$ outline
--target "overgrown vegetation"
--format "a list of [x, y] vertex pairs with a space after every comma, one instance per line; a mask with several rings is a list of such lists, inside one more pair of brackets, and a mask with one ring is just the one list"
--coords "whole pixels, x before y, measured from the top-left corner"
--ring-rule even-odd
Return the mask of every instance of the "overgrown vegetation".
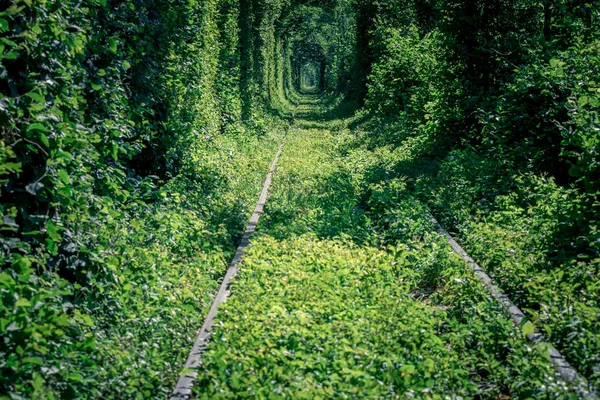
[[2, 222], [0, 280], [0, 398], [161, 398], [170, 392], [244, 227], [269, 164], [291, 123], [293, 127], [275, 178], [271, 200], [259, 229], [263, 234], [248, 255], [207, 358], [197, 390], [205, 398], [248, 395], [424, 397], [576, 397], [545, 360], [543, 345], [531, 346], [435, 232], [429, 214], [436, 217], [597, 391], [600, 386], [600, 232], [598, 228], [600, 123], [600, 6], [587, 0], [322, 0], [13, 0], [0, 5], [0, 182]]
[[600, 332], [598, 322], [600, 286], [597, 218], [599, 203], [597, 159], [598, 155], [600, 91], [598, 87], [600, 30], [598, 6], [591, 2], [566, 1], [532, 2], [515, 0], [466, 2], [381, 1], [373, 18], [377, 22], [371, 32], [371, 67], [359, 145], [372, 149], [381, 156], [371, 178], [375, 182], [405, 175], [408, 186], [463, 243], [469, 252], [586, 378], [597, 388], [600, 383]]
[[276, 396], [298, 398], [332, 397], [425, 398], [495, 396], [574, 398], [543, 356], [543, 346], [530, 347], [521, 332], [504, 314], [500, 305], [490, 301], [486, 291], [433, 227], [427, 207], [411, 194], [402, 179], [367, 187], [362, 184], [378, 158], [367, 150], [343, 151], [354, 140], [347, 129], [334, 131], [297, 129], [289, 134], [261, 225], [260, 238], [256, 239], [231, 290], [234, 294], [222, 309], [214, 338], [204, 359], [197, 390], [199, 398], [263, 397]]
[[238, 32], [239, 4], [235, 2], [204, 2], [201, 10], [196, 2], [103, 1], [82, 2], [42, 1], [13, 3], [0, 14], [2, 37], [2, 203], [3, 221], [1, 289], [2, 297], [0, 362], [0, 392], [5, 395], [41, 398], [163, 397], [171, 390], [196, 328], [201, 321], [257, 194], [281, 130], [267, 118], [242, 122], [242, 103], [248, 96], [240, 87]]

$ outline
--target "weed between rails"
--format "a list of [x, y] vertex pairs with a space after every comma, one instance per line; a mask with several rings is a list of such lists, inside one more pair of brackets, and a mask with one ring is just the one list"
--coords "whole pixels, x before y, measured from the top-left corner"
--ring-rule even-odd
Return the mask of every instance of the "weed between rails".
[[266, 398], [320, 398], [339, 397], [362, 398], [486, 398], [518, 397], [569, 398], [568, 389], [538, 350], [532, 348], [470, 272], [435, 231], [429, 219], [427, 207], [411, 196], [402, 180], [395, 179], [383, 184], [365, 186], [365, 176], [378, 161], [377, 155], [368, 151], [360, 154], [341, 151], [353, 136], [342, 121], [329, 124], [333, 130], [295, 128], [290, 132], [273, 181], [272, 192], [259, 227], [260, 236], [255, 239], [231, 288], [232, 296], [218, 314], [214, 336], [204, 357], [196, 394], [201, 398], [259, 397]]

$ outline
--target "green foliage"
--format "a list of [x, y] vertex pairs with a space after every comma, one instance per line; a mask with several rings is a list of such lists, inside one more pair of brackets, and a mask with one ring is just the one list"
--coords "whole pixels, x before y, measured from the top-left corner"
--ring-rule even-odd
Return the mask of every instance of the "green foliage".
[[262, 117], [262, 132], [241, 120], [242, 90], [237, 28], [240, 6], [235, 2], [189, 2], [185, 1], [16, 1], [0, 12], [2, 94], [0, 98], [1, 129], [0, 170], [2, 224], [0, 286], [2, 305], [0, 309], [0, 396], [34, 398], [163, 397], [170, 391], [219, 280], [243, 228], [281, 133], [272, 117]]
[[[326, 130], [291, 130], [272, 187], [272, 193], [259, 226], [260, 237], [253, 241], [231, 290], [231, 297], [220, 310], [213, 338], [205, 354], [196, 391], [198, 398], [209, 398], [289, 396], [299, 398], [351, 396], [364, 397], [405, 397], [442, 398], [446, 396], [496, 396], [569, 398], [568, 387], [555, 377], [555, 372], [544, 357], [543, 346], [535, 351], [527, 345], [521, 333], [503, 313], [500, 305], [490, 301], [489, 296], [468, 267], [453, 254], [444, 238], [435, 232], [425, 205], [412, 196], [405, 183], [397, 179], [370, 187], [363, 194], [364, 180], [376, 157], [361, 163], [347, 164], [349, 155], [341, 151], [353, 137], [343, 128], [334, 136]], [[365, 205], [356, 200], [367, 198]]]
[[[491, 166], [481, 160], [469, 163], [456, 158], [441, 164], [441, 180], [434, 183], [444, 182], [444, 190], [435, 189], [431, 183], [422, 189], [427, 193], [438, 190], [431, 202], [447, 223], [455, 225], [468, 251], [538, 326], [542, 327], [552, 342], [559, 346], [568, 359], [597, 386], [598, 375], [594, 368], [598, 361], [600, 332], [594, 318], [600, 305], [598, 301], [598, 258], [594, 243], [598, 238], [595, 220], [581, 222], [581, 209], [586, 206], [587, 197], [572, 189], [561, 188], [552, 180], [529, 175], [505, 176], [506, 170], [498, 169], [493, 174]], [[474, 159], [473, 155], [466, 153], [467, 158]], [[471, 191], [461, 190], [468, 185]], [[504, 175], [504, 181], [497, 175]]]
[[558, 58], [551, 59], [546, 67], [546, 75], [554, 81], [559, 90], [570, 94], [565, 105], [568, 111], [569, 118], [558, 123], [561, 133], [561, 156], [565, 157], [571, 164], [569, 174], [577, 179], [577, 183], [582, 183], [586, 191], [597, 196], [600, 191], [600, 166], [598, 162], [598, 148], [600, 121], [599, 115], [600, 109], [600, 85], [597, 81], [600, 71], [600, 40], [596, 40], [590, 43], [578, 43], [565, 52], [557, 54]]
[[446, 393], [466, 394], [473, 389], [468, 378], [468, 371], [455, 352], [448, 353], [444, 340], [437, 337], [441, 311], [413, 301], [406, 295], [411, 291], [413, 278], [401, 252], [393, 257], [374, 248], [356, 248], [349, 242], [321, 241], [312, 236], [302, 236], [282, 243], [265, 236], [253, 246], [233, 289], [237, 294], [223, 311], [225, 321], [215, 336], [210, 350], [206, 355], [205, 372], [199, 386], [200, 398], [225, 398], [244, 395], [267, 397], [272, 393], [299, 398], [348, 396], [389, 397], [425, 392], [431, 395]]
[[[296, 4], [280, 1], [266, 3], [228, 0], [190, 1], [87, 0], [83, 1], [15, 1], [0, 12], [0, 74], [2, 78], [0, 170], [2, 225], [1, 313], [2, 357], [0, 390], [10, 396], [61, 398], [112, 396], [162, 397], [168, 392], [212, 293], [239, 236], [281, 133], [279, 121], [265, 111], [272, 109], [287, 117], [285, 87], [291, 88], [292, 65], [291, 48], [307, 28], [318, 26], [333, 89], [351, 63], [342, 66], [341, 58], [350, 58], [352, 33], [339, 31], [352, 25], [342, 14], [352, 8], [349, 2], [332, 3], [312, 20], [305, 11], [295, 14]], [[332, 31], [316, 22], [336, 20], [339, 26]], [[334, 37], [345, 46], [342, 51], [330, 43]]]
[[[209, 353], [199, 394], [207, 398], [240, 395], [440, 397], [453, 396], [569, 398], [571, 392], [546, 362], [543, 345], [528, 346], [522, 336], [536, 325], [595, 387], [599, 387], [600, 233], [598, 229], [600, 32], [595, 3], [575, 0], [529, 1], [328, 0], [324, 2], [231, 0], [14, 0], [0, 10], [0, 209], [2, 213], [0, 245], [0, 398], [154, 398], [167, 396], [235, 247], [276, 146], [282, 139], [286, 120], [300, 119], [290, 133], [260, 230], [265, 233], [250, 253]], [[429, 210], [456, 234], [471, 254], [526, 313], [529, 322], [516, 329], [437, 234]], [[308, 76], [319, 85], [302, 94]], [[360, 102], [365, 107], [348, 119]]]
[[[422, 122], [425, 103], [430, 100], [430, 96], [428, 84], [437, 68], [435, 56], [435, 37], [421, 39], [416, 25], [410, 27], [394, 28], [390, 27], [385, 31], [380, 33], [384, 42], [379, 44], [383, 49], [381, 55], [372, 66], [368, 88], [368, 96], [366, 102], [366, 107], [375, 112], [405, 119], [414, 123]], [[399, 113], [405, 113], [402, 117]], [[393, 92], [390, 88], [394, 88]]]
[[305, 131], [294, 129], [289, 134], [286, 140], [286, 148], [290, 149], [283, 154], [278, 169], [279, 177], [273, 184], [269, 202], [266, 207], [267, 212], [262, 224], [279, 240], [310, 231], [321, 237], [333, 238], [350, 235], [357, 240], [370, 240], [370, 231], [368, 218], [358, 208], [358, 199], [349, 166], [342, 159], [328, 160], [341, 134], [336, 137], [326, 132], [314, 130], [307, 134], [301, 134]]
[[[389, 239], [406, 234], [393, 224], [395, 212], [410, 221], [412, 209], [420, 209], [399, 189], [405, 187], [431, 208], [435, 216], [457, 235], [467, 250], [586, 378], [598, 388], [599, 331], [597, 326], [599, 269], [598, 236], [598, 105], [598, 20], [592, 3], [566, 0], [554, 2], [507, 1], [393, 2], [381, 0], [369, 34], [370, 74], [358, 140], [347, 148], [354, 156], [352, 164], [366, 158], [371, 165], [365, 178], [372, 191], [372, 198]], [[406, 232], [410, 237], [427, 226], [416, 220]], [[361, 156], [368, 149], [374, 156]]]

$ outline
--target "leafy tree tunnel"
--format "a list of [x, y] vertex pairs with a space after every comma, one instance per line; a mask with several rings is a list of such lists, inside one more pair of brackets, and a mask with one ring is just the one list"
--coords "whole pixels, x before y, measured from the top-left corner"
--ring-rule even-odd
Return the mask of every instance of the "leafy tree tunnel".
[[[350, 221], [366, 217], [384, 230], [375, 239], [383, 249], [395, 248], [398, 237], [407, 237], [419, 252], [436, 233], [425, 232], [432, 220], [416, 218], [414, 210], [430, 210], [466, 247], [594, 388], [600, 388], [600, 2], [587, 0], [4, 0], [0, 5], [0, 398], [165, 398], [170, 392], [229, 260], [232, 259], [266, 172], [293, 119], [296, 124], [326, 131], [309, 156], [298, 139], [298, 153], [308, 157], [345, 140], [338, 172], [325, 185], [338, 185], [352, 174]], [[457, 398], [567, 398], [564, 384], [552, 375], [522, 373], [522, 368], [535, 368], [507, 347], [521, 335], [490, 319], [466, 330], [473, 333], [461, 342], [485, 357], [460, 370], [469, 376], [455, 386], [441, 388]], [[480, 317], [481, 303], [458, 302], [467, 308], [439, 308], [454, 321], [438, 325], [438, 333]], [[432, 373], [427, 363], [407, 363], [391, 374], [405, 383]], [[450, 281], [440, 292], [463, 293], [465, 278]], [[437, 258], [422, 262], [427, 274], [439, 273]], [[491, 336], [502, 345], [480, 345]], [[331, 215], [332, 225], [346, 221]]]
[[299, 92], [303, 92], [303, 80], [310, 76], [311, 86], [315, 86], [320, 91], [324, 91], [327, 86], [326, 78], [327, 62], [323, 48], [317, 44], [304, 42], [300, 42], [295, 45], [291, 62], [293, 73], [293, 78], [294, 88]]
[[305, 83], [310, 82], [311, 92], [327, 93], [351, 99], [364, 83], [355, 79], [358, 75], [357, 51], [355, 25], [356, 5], [350, 0], [332, 0], [324, 2], [299, 1], [266, 9], [257, 9], [250, 19], [254, 32], [259, 34], [249, 42], [256, 46], [254, 51], [247, 51], [241, 56], [260, 68], [252, 68], [255, 74], [249, 78], [254, 81], [254, 88], [268, 88], [266, 102], [268, 106], [285, 113], [287, 103], [296, 103], [299, 95], [306, 91]]

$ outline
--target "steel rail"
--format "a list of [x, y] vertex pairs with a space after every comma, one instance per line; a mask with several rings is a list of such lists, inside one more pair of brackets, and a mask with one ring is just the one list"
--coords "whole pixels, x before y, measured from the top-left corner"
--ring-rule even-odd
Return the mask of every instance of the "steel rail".
[[[454, 252], [460, 256], [469, 266], [488, 291], [503, 307], [510, 316], [514, 324], [520, 328], [522, 323], [526, 322], [526, 317], [522, 310], [515, 305], [506, 294], [501, 291], [494, 283], [490, 276], [476, 263], [456, 241], [438, 222], [435, 218], [431, 218], [437, 227], [439, 233], [446, 237]], [[526, 335], [527, 339], [534, 344], [542, 342], [546, 344], [551, 363], [563, 380], [573, 385], [579, 396], [585, 399], [598, 399], [598, 397], [590, 387], [586, 381], [577, 371], [565, 358], [541, 333], [535, 331]]]
[[179, 378], [170, 398], [172, 400], [176, 400], [189, 399], [192, 394], [192, 389], [196, 381], [198, 374], [197, 370], [201, 363], [201, 357], [205, 350], [211, 335], [211, 330], [218, 308], [226, 299], [229, 294], [228, 288], [231, 281], [238, 271], [237, 265], [241, 262], [245, 250], [249, 245], [250, 238], [255, 231], [259, 219], [262, 213], [268, 197], [268, 192], [277, 163], [283, 147], [283, 142], [279, 147], [277, 152], [271, 165], [264, 183], [262, 191], [254, 211], [250, 219], [240, 243], [225, 275], [218, 292], [214, 299], [211, 307], [197, 336], [194, 344], [189, 354], [184, 367], [184, 372]]

